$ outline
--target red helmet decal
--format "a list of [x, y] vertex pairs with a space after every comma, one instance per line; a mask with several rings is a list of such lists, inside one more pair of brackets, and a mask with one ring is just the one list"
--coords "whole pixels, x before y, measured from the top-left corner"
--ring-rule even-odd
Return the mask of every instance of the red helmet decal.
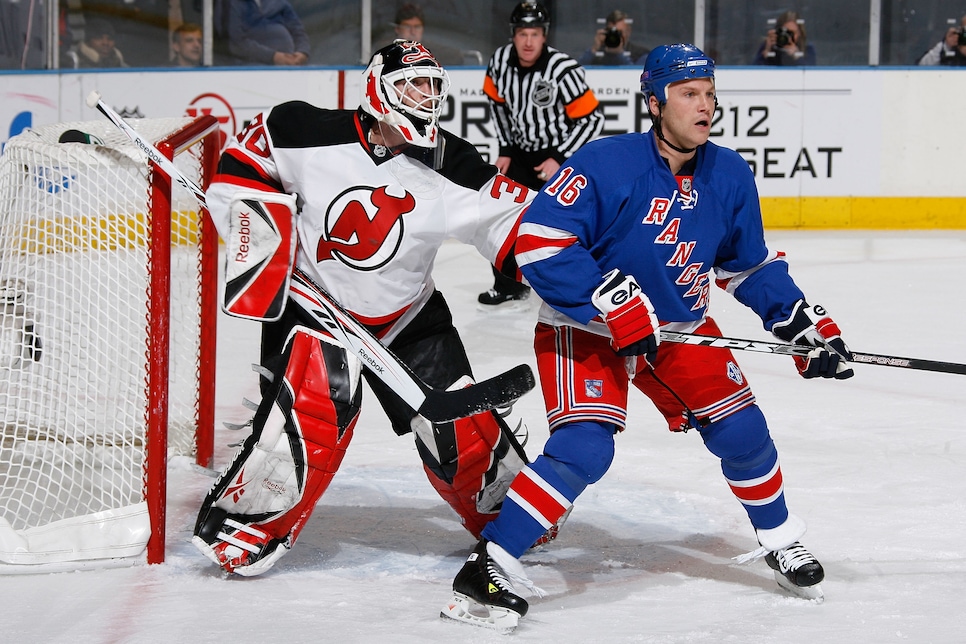
[[431, 52], [420, 43], [416, 42], [408, 42], [401, 45], [408, 52], [402, 56], [400, 60], [404, 64], [414, 64], [424, 60], [430, 60], [437, 64], [437, 62]]
[[389, 108], [384, 105], [380, 97], [376, 84], [375, 74], [370, 72], [367, 76], [366, 83], [366, 96], [370, 105], [377, 111], [383, 114], [389, 113]]

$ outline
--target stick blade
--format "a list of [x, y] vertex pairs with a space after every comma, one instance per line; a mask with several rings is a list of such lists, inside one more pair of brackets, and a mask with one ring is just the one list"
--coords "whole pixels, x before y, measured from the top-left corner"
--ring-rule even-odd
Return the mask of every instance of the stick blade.
[[503, 373], [462, 389], [444, 391], [432, 389], [425, 390], [426, 399], [417, 411], [428, 420], [435, 423], [446, 422], [466, 417], [492, 409], [509, 405], [534, 388], [536, 383], [532, 370], [528, 365], [521, 364]]

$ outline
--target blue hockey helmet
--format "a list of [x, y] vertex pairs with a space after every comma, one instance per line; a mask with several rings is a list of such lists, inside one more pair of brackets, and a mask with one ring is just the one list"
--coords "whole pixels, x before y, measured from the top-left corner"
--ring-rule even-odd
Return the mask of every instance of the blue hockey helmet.
[[648, 54], [641, 77], [641, 89], [647, 103], [652, 95], [657, 97], [660, 106], [667, 102], [666, 86], [677, 82], [699, 78], [714, 78], [714, 61], [694, 45], [680, 43], [656, 47]]

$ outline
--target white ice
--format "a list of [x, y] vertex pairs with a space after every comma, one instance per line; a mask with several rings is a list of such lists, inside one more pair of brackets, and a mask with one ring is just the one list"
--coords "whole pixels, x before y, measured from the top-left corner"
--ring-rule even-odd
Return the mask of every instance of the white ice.
[[[850, 381], [805, 381], [796, 374], [790, 358], [744, 352], [736, 354], [756, 393], [781, 454], [788, 504], [810, 524], [803, 541], [826, 566], [825, 603], [817, 605], [783, 595], [764, 562], [738, 567], [730, 559], [757, 547], [751, 527], [696, 433], [671, 434], [645, 398], [633, 395], [628, 430], [618, 437], [616, 461], [604, 479], [584, 492], [557, 542], [523, 558], [530, 576], [549, 596], [531, 600], [531, 611], [514, 634], [505, 636], [438, 618], [453, 578], [474, 542], [426, 481], [410, 437], [396, 437], [370, 394], [346, 460], [292, 552], [261, 578], [226, 578], [188, 543], [198, 504], [212, 480], [181, 458], [170, 461], [167, 560], [163, 565], [0, 578], [0, 638], [7, 642], [218, 642], [547, 642], [766, 643], [962, 642], [966, 637], [963, 591], [966, 575], [966, 376], [858, 364]], [[966, 232], [774, 232], [768, 233], [770, 247], [787, 252], [792, 274], [812, 301], [828, 308], [853, 350], [964, 363], [966, 358], [963, 330]], [[535, 312], [501, 314], [476, 311], [475, 296], [490, 285], [488, 265], [469, 247], [448, 243], [438, 259], [434, 276], [450, 303], [479, 377], [489, 377], [522, 361], [533, 365], [531, 338]], [[224, 318], [220, 319], [217, 421], [244, 422], [241, 397], [255, 398], [256, 324]], [[768, 339], [755, 315], [718, 290], [711, 307], [727, 336]], [[547, 435], [542, 402], [536, 390], [519, 401], [532, 431], [528, 451], [536, 456]], [[239, 433], [218, 429], [216, 467], [225, 465]]]

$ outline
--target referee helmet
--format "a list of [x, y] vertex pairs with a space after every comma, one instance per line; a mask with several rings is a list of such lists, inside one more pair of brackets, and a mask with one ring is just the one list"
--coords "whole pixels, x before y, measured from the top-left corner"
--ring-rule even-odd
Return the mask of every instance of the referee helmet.
[[550, 15], [546, 8], [541, 4], [537, 2], [521, 2], [516, 6], [511, 14], [510, 21], [510, 27], [511, 37], [515, 34], [517, 29], [522, 28], [542, 28], [546, 36], [550, 26]]

